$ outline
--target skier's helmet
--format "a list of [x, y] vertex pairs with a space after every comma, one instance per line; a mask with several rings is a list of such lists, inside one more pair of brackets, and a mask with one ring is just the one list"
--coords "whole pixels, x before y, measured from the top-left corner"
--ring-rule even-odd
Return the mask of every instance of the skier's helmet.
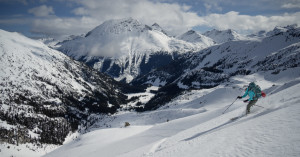
[[253, 82], [249, 83], [249, 86], [247, 87], [251, 87], [249, 88], [254, 87], [255, 87], [255, 83]]

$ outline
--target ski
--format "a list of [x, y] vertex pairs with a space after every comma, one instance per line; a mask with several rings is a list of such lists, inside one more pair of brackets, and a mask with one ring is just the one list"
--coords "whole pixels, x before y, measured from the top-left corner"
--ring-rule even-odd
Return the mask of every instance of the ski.
[[229, 120], [234, 121], [240, 118], [240, 116], [236, 116], [238, 117], [234, 117]]
[[234, 121], [245, 116], [247, 116], [247, 114], [242, 114], [242, 115], [235, 117], [234, 117], [229, 120]]

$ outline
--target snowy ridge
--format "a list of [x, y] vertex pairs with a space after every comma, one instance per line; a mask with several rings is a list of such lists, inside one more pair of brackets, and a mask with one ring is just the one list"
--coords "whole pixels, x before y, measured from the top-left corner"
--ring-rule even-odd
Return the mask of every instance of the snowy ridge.
[[87, 33], [85, 37], [92, 36], [97, 36], [95, 37], [109, 35], [115, 34], [114, 35], [132, 32], [142, 32], [142, 31], [147, 29], [147, 27], [146, 27], [138, 21], [131, 18], [127, 18], [129, 19], [113, 20], [105, 21], [104, 23], [98, 26], [91, 31]]
[[283, 27], [278, 26], [276, 27], [271, 31], [266, 33], [266, 36], [271, 36], [278, 35], [282, 33], [288, 32], [289, 31], [293, 31], [297, 30], [298, 27], [297, 24], [293, 24], [295, 25], [290, 25]]
[[204, 34], [203, 32], [203, 35], [212, 39], [217, 43], [222, 43], [235, 40], [244, 40], [248, 38], [244, 37], [233, 30], [230, 29], [221, 31], [219, 30], [213, 29], [213, 30], [205, 32]]
[[191, 30], [183, 34], [176, 38], [178, 38], [178, 39], [193, 43], [197, 43], [205, 45], [207, 47], [214, 45], [214, 41], [212, 39], [198, 33], [195, 31]]
[[155, 23], [151, 26], [152, 30], [155, 30], [163, 33], [168, 36], [169, 36], [164, 29], [160, 27], [157, 23]]
[[58, 41], [53, 38], [47, 37], [49, 38], [43, 38], [37, 39], [42, 42], [46, 45], [50, 47], [55, 47], [56, 45], [59, 41]]

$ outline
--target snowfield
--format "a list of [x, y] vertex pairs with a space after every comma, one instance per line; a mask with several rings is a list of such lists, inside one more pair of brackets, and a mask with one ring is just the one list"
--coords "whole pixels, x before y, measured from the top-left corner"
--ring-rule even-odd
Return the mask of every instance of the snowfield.
[[[300, 77], [299, 68], [293, 68], [276, 75], [268, 73], [258, 73], [247, 76], [237, 76], [232, 78], [228, 84], [224, 84], [211, 89], [201, 90], [193, 90], [185, 93], [176, 98], [171, 102], [157, 110], [142, 113], [128, 112], [123, 111], [112, 116], [111, 121], [106, 121], [112, 128], [94, 128], [94, 130], [85, 134], [81, 135], [76, 139], [45, 155], [47, 157], [78, 157], [83, 156], [96, 157], [100, 156], [111, 157], [117, 156], [128, 157], [153, 156], [158, 157], [179, 157], [236, 156], [251, 156], [255, 157], [260, 156], [280, 157], [285, 156], [298, 156], [300, 153], [299, 143], [300, 145], [300, 91]], [[257, 102], [257, 106], [252, 107], [249, 115], [243, 116], [246, 106], [241, 100], [237, 100], [223, 115], [222, 112], [235, 100], [238, 95], [242, 95], [246, 86], [251, 81], [255, 81], [267, 93], [267, 97], [261, 99]], [[125, 122], [132, 124], [128, 127], [124, 127]], [[242, 116], [234, 121], [230, 119], [238, 116]]]

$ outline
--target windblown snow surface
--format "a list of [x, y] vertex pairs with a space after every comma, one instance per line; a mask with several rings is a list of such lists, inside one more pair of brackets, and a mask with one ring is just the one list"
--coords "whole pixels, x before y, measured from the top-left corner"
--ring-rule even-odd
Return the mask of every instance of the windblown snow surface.
[[[110, 117], [105, 121], [101, 121], [89, 132], [80, 136], [76, 139], [45, 155], [47, 157], [78, 157], [82, 156], [97, 157], [101, 156], [106, 157], [112, 157], [116, 156], [127, 157], [153, 156], [158, 157], [188, 157], [239, 156], [268, 157], [299, 156], [300, 152], [300, 91], [300, 68], [295, 68], [286, 70], [276, 75], [268, 73], [258, 73], [246, 76], [236, 76], [231, 79], [229, 83], [220, 85], [212, 89], [200, 90], [192, 90], [181, 95], [166, 105], [154, 111], [139, 113], [124, 111]], [[262, 87], [263, 91], [267, 93], [267, 97], [260, 99], [257, 103], [258, 106], [251, 107], [251, 113], [246, 116], [243, 115], [245, 111], [246, 105], [242, 100], [237, 100], [223, 115], [222, 113], [238, 96], [243, 94], [244, 90], [250, 81], [254, 81]], [[102, 122], [111, 127], [109, 128], [100, 128]], [[132, 124], [128, 127], [124, 127], [124, 122], [128, 122]], [[243, 116], [240, 118], [235, 120], [230, 119], [237, 116]]]

